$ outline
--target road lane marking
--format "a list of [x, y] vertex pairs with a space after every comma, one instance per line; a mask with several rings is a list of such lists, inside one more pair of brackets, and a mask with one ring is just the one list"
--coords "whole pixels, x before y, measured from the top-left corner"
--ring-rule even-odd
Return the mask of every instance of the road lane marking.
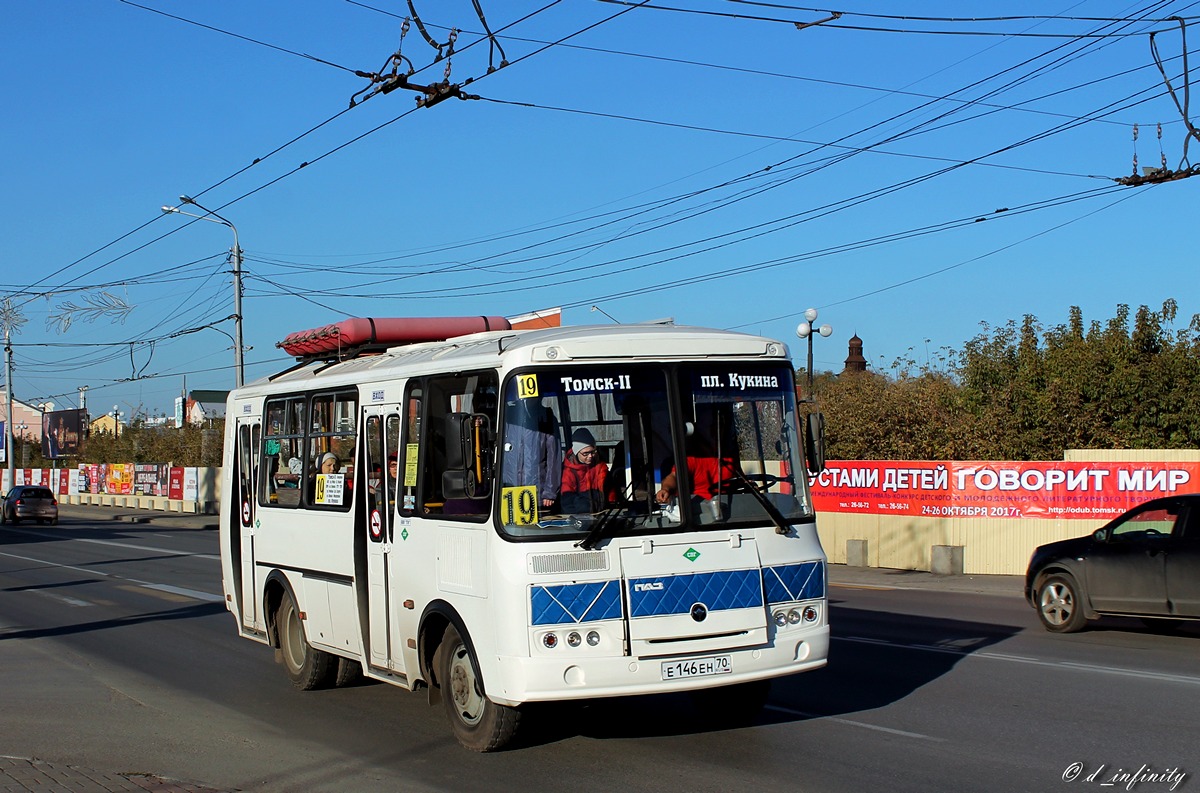
[[142, 586], [149, 589], [193, 599], [209, 602], [224, 602], [223, 596], [200, 591], [163, 584], [143, 583]]
[[920, 644], [910, 644], [865, 637], [833, 636], [832, 639], [870, 645], [955, 655], [966, 658], [979, 658], [1061, 669], [1065, 667], [1074, 670], [1156, 681], [1182, 683], [1192, 685], [1200, 685], [1200, 676], [1173, 674], [1069, 661], [1053, 661], [1018, 655], [982, 650], [975, 650]]
[[[67, 537], [70, 541], [117, 547], [119, 548], [152, 552], [170, 556], [198, 558], [219, 561], [220, 557], [214, 554], [196, 553], [175, 550], [120, 542], [78, 537]], [[8, 529], [12, 532], [39, 537], [51, 537], [58, 540], [64, 539], [64, 535], [60, 533], [23, 529]]]
[[765, 709], [808, 719], [820, 719], [908, 738], [940, 742], [945, 742], [947, 739], [928, 735], [896, 729], [868, 723], [787, 708], [768, 704]]
[[25, 591], [65, 603], [72, 606], [79, 607], [89, 607], [95, 605], [91, 602], [51, 592], [35, 589], [28, 589], [23, 591]]
[[97, 570], [53, 562], [45, 560], [4, 552], [0, 552], [0, 556], [12, 558], [56, 568], [72, 570], [115, 580], [128, 582], [137, 586], [153, 590], [181, 595], [194, 599], [209, 602], [224, 602], [224, 596], [196, 590], [187, 589], [170, 585], [144, 581]]

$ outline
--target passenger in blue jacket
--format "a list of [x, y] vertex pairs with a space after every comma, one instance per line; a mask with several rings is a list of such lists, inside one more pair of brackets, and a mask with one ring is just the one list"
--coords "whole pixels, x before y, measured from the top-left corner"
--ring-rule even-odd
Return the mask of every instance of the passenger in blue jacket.
[[536, 486], [540, 507], [551, 508], [558, 498], [562, 473], [562, 451], [558, 438], [557, 423], [554, 415], [534, 400], [524, 399], [506, 404], [503, 455], [501, 478], [503, 486]]

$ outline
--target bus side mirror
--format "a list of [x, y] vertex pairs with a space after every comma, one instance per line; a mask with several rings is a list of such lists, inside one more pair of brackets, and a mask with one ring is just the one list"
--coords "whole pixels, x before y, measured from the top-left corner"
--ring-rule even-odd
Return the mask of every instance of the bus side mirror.
[[823, 414], [818, 412], [808, 414], [805, 418], [805, 454], [809, 471], [813, 474], [818, 474], [826, 468], [825, 448], [825, 424]]
[[483, 414], [452, 413], [446, 416], [446, 469], [443, 475], [443, 496], [448, 499], [462, 498], [483, 499], [490, 497], [490, 483], [493, 469], [492, 452], [494, 441], [488, 417]]

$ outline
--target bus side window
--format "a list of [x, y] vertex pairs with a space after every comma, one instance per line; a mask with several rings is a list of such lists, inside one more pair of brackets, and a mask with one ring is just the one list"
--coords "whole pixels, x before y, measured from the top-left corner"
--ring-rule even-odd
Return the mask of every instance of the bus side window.
[[398, 450], [398, 502], [397, 507], [400, 514], [407, 516], [413, 515], [417, 508], [417, 488], [422, 465], [420, 453], [421, 443], [423, 388], [417, 385], [410, 386], [405, 405], [403, 436]]
[[[494, 461], [494, 436], [498, 383], [495, 372], [486, 371], [434, 378], [429, 381], [424, 406], [425, 442], [422, 448], [421, 512], [477, 520], [485, 518], [490, 512], [491, 474]], [[463, 485], [470, 477], [475, 477], [469, 487]], [[469, 450], [470, 459], [465, 459], [464, 449]]]

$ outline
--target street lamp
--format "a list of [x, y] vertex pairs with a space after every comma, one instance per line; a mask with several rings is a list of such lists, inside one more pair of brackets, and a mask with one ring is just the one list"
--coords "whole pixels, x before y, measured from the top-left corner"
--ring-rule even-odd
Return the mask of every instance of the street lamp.
[[214, 212], [200, 205], [194, 199], [182, 194], [179, 200], [184, 204], [190, 204], [204, 211], [206, 215], [199, 215], [183, 211], [177, 207], [161, 206], [162, 212], [179, 214], [228, 226], [233, 231], [234, 239], [232, 254], [235, 295], [234, 308], [235, 330], [234, 346], [235, 356], [235, 372], [236, 384], [239, 388], [244, 385], [244, 376], [242, 318], [242, 252], [239, 245], [237, 230], [233, 223]]
[[806, 397], [808, 401], [813, 401], [813, 337], [815, 333], [823, 337], [829, 337], [833, 331], [832, 327], [826, 323], [818, 327], [813, 324], [817, 318], [819, 312], [814, 308], [807, 308], [804, 313], [805, 320], [798, 325], [796, 332], [797, 336], [802, 339], [807, 339], [807, 390]]

